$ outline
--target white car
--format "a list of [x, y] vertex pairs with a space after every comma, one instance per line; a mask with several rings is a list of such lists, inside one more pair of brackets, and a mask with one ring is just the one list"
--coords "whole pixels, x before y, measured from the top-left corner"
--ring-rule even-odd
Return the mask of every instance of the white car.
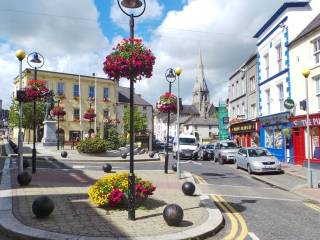
[[[193, 155], [193, 153], [197, 148], [197, 141], [194, 135], [184, 134], [180, 134], [179, 138], [180, 140], [180, 153], [179, 155], [181, 160], [183, 158], [188, 159], [192, 159]], [[176, 158], [178, 153], [178, 144], [177, 146], [178, 139], [176, 138], [174, 138], [173, 145], [173, 157]]]
[[281, 164], [278, 159], [267, 150], [267, 149], [259, 147], [254, 147], [256, 148], [241, 148], [236, 155], [236, 159], [235, 164], [236, 168], [242, 168], [247, 170], [249, 174], [255, 173], [278, 172], [282, 172]]

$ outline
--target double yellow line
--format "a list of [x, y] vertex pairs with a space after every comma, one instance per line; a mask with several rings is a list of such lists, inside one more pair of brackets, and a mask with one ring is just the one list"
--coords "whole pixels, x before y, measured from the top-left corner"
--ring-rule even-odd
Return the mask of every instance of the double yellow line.
[[194, 178], [197, 183], [202, 184], [207, 184], [206, 180], [200, 176], [196, 175], [193, 175]]
[[320, 206], [316, 205], [312, 203], [304, 203], [306, 206], [316, 211], [320, 212]]
[[[248, 233], [248, 228], [246, 223], [243, 217], [226, 201], [220, 196], [218, 195], [210, 195], [213, 200], [219, 207], [227, 216], [230, 219], [231, 223], [231, 229], [229, 233], [224, 237], [224, 240], [234, 240], [232, 239], [240, 240], [244, 240], [246, 237]], [[237, 234], [239, 230], [239, 223], [241, 228], [239, 235], [237, 237]]]

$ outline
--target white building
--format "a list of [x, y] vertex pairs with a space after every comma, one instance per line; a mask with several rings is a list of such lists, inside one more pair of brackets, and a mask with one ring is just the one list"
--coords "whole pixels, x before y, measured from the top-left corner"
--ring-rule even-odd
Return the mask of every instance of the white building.
[[290, 2], [284, 3], [260, 29], [254, 36], [257, 40], [258, 87], [258, 93], [260, 132], [260, 145], [266, 147], [281, 160], [285, 160], [286, 154], [293, 152], [285, 149], [292, 149], [292, 143], [284, 135], [284, 129], [289, 128], [289, 114], [284, 107], [284, 103], [285, 99], [292, 98], [292, 79], [290, 73], [290, 54], [288, 45], [310, 22], [319, 12], [320, 1], [305, 1], [303, 2]]

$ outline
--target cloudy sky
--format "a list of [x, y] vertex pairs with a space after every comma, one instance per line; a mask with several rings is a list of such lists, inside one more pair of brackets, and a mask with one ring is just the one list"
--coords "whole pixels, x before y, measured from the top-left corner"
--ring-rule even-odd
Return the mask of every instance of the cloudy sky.
[[[181, 77], [181, 92], [184, 103], [190, 103], [192, 87], [195, 81], [200, 49], [202, 53], [206, 79], [210, 92], [210, 98], [215, 105], [220, 100], [226, 100], [228, 78], [246, 59], [255, 49], [256, 40], [251, 38], [281, 5], [284, 0], [146, 0], [147, 5], [145, 14], [136, 20], [135, 31], [135, 36], [143, 39], [145, 43], [153, 52], [157, 58], [152, 79], [144, 79], [136, 84], [136, 92], [141, 93], [147, 101], [154, 105], [160, 95], [169, 88], [164, 76], [167, 68], [180, 66], [183, 70]], [[110, 53], [113, 46], [120, 40], [129, 36], [128, 17], [121, 12], [115, 0], [30, 0], [26, 1], [16, 0], [1, 0], [0, 6], [0, 99], [4, 99], [4, 106], [9, 107], [13, 78], [19, 74], [19, 65], [15, 55], [16, 49], [23, 49], [27, 52], [39, 51], [45, 58], [45, 64], [43, 69], [77, 74], [90, 75], [94, 72], [101, 77], [106, 77], [102, 70], [102, 64], [106, 55]], [[124, 86], [128, 86], [128, 81], [124, 79], [119, 83]], [[27, 67], [27, 63], [23, 62], [23, 68]], [[176, 91], [175, 85], [172, 91]]]

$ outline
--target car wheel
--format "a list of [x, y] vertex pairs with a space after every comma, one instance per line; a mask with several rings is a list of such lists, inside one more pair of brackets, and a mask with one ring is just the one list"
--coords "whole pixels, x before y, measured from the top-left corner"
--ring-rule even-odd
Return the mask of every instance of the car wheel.
[[235, 168], [238, 169], [239, 169], [239, 167], [237, 161], [235, 161]]
[[247, 165], [247, 170], [250, 175], [254, 173], [253, 172], [251, 168], [250, 164]]

